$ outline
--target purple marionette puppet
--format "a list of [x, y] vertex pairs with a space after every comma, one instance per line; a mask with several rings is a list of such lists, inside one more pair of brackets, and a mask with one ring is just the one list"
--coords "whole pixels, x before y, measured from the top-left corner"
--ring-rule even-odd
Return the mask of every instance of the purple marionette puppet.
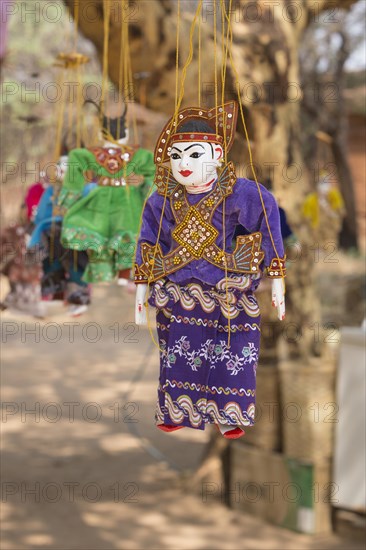
[[[285, 262], [278, 206], [272, 194], [254, 181], [236, 177], [233, 164], [225, 162], [224, 157], [232, 145], [235, 133], [238, 105], [232, 101], [214, 109], [186, 108], [170, 119], [161, 134], [155, 151], [156, 173], [155, 182], [157, 189], [146, 202], [136, 254], [135, 281], [138, 286], [136, 296], [136, 323], [140, 325], [147, 323], [146, 312], [147, 302], [156, 308], [160, 355], [160, 371], [156, 417], [157, 427], [167, 432], [187, 427], [203, 430], [207, 424], [216, 424], [223, 436], [232, 439], [243, 436], [245, 427], [254, 424], [256, 377], [260, 336], [260, 313], [254, 292], [264, 274], [272, 279], [272, 303], [277, 309], [279, 318], [283, 320], [285, 314], [284, 291]], [[233, 248], [233, 235], [238, 226], [244, 228], [246, 234], [238, 236]], [[163, 166], [170, 161], [170, 167]]]

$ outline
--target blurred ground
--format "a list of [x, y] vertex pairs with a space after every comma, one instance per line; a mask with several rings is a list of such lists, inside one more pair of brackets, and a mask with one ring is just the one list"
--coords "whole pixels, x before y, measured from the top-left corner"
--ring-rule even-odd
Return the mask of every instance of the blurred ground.
[[2, 428], [3, 461], [2, 466], [2, 550], [18, 550], [36, 548], [59, 549], [114, 549], [118, 550], [177, 549], [279, 550], [364, 548], [363, 544], [335, 536], [315, 537], [300, 535], [268, 525], [257, 519], [225, 508], [219, 499], [202, 499], [202, 487], [191, 487], [188, 475], [198, 464], [209, 434], [187, 429], [168, 436], [156, 429], [153, 420], [158, 369], [158, 353], [145, 328], [138, 331], [132, 323], [134, 297], [116, 286], [99, 286], [94, 289], [93, 308], [83, 317], [72, 320], [65, 315], [61, 305], [52, 310], [52, 316], [45, 321], [22, 318], [8, 312], [3, 313], [2, 378], [3, 419]]

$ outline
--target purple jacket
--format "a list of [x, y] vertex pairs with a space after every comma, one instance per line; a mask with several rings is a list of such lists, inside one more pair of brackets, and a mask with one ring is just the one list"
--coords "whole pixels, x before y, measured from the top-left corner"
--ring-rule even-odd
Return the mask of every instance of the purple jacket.
[[[264, 253], [264, 259], [261, 265], [261, 269], [267, 268], [267, 273], [270, 277], [275, 275], [272, 264], [278, 265], [278, 258], [283, 259], [284, 251], [281, 233], [279, 210], [274, 196], [261, 185], [260, 187], [276, 251], [274, 250], [266, 222], [256, 182], [246, 179], [238, 178], [230, 195], [218, 205], [213, 215], [211, 223], [218, 230], [219, 234], [216, 240], [216, 244], [227, 252], [233, 252], [232, 242], [235, 230], [240, 225], [249, 234], [259, 231], [262, 235], [262, 249]], [[170, 200], [157, 192], [154, 192], [147, 201], [145, 206], [140, 234], [137, 246], [136, 261], [137, 266], [142, 264], [141, 249], [141, 243], [155, 245], [159, 236], [158, 240], [164, 256], [177, 246], [177, 242], [173, 239], [172, 234], [176, 224], [172, 211]], [[198, 281], [214, 286], [224, 275], [225, 271], [210, 263], [203, 258], [192, 261], [177, 271], [168, 275], [168, 279], [179, 284], [186, 284], [193, 281]], [[185, 193], [190, 205], [195, 205], [204, 197], [213, 191], [196, 195]], [[225, 218], [225, 246], [223, 246], [224, 235], [223, 228], [223, 218]], [[163, 206], [164, 210], [159, 234], [159, 227]], [[225, 204], [225, 216], [222, 215]]]

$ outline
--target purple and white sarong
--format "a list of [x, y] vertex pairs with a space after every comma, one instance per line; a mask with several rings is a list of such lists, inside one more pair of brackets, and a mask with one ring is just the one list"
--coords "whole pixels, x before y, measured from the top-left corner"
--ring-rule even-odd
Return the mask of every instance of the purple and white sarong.
[[[256, 380], [260, 335], [260, 314], [254, 291], [259, 283], [259, 275], [231, 275], [227, 279], [223, 278], [214, 286], [195, 281], [182, 285], [163, 278], [152, 285], [149, 303], [157, 308], [157, 327], [160, 349], [160, 371], [156, 417], [156, 424], [180, 425], [203, 430], [208, 423], [249, 426], [254, 424]], [[230, 323], [230, 346], [228, 345], [229, 325]]]

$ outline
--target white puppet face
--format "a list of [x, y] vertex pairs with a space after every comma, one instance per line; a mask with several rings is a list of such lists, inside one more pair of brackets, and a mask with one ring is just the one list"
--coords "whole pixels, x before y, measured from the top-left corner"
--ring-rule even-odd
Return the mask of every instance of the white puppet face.
[[66, 155], [62, 155], [59, 160], [57, 164], [57, 170], [56, 177], [58, 181], [63, 182], [68, 166], [68, 156]]
[[181, 184], [185, 186], [200, 186], [208, 183], [217, 177], [217, 169], [220, 164], [220, 160], [223, 156], [223, 152], [222, 148], [219, 144], [203, 142], [186, 142], [176, 141], [172, 143], [170, 155], [170, 160], [173, 177]]

